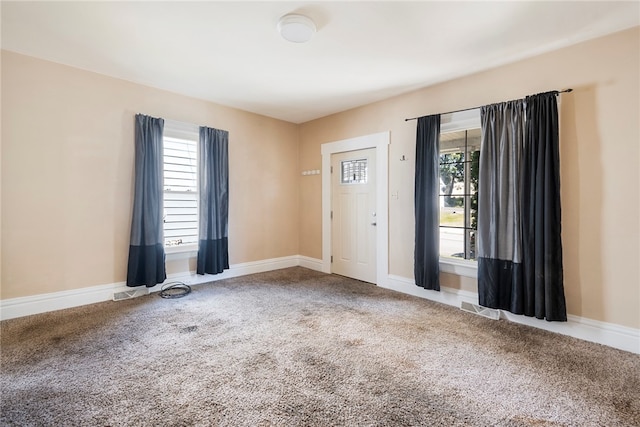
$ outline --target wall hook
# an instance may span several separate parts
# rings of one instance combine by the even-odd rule
[[[406,160],[405,155],[401,155],[403,156],[400,158],[400,161],[406,161],[407,159]]]

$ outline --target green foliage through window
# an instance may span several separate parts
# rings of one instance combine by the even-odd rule
[[[475,238],[477,226],[478,187],[480,148],[480,130],[476,128],[441,134],[439,164],[440,186],[440,246],[441,256],[469,259],[475,259]]]

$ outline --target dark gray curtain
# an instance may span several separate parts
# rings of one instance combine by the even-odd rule
[[[563,283],[563,267],[562,260],[559,141],[557,101],[557,92],[549,92],[532,96],[526,98],[526,128],[523,161],[522,187],[523,237],[524,278],[523,289],[523,311],[526,315],[556,321],[566,321],[566,306]]]
[[[143,286],[152,287],[166,279],[165,258],[163,239],[163,130],[164,120],[139,114],[135,118],[135,169],[134,198],[128,263],[127,286]]]
[[[439,151],[440,115],[432,115],[418,118],[417,123],[416,150],[415,182],[415,238],[414,271],[416,285],[431,290],[440,290],[439,279]]]
[[[560,238],[560,211],[557,110],[554,92],[518,100],[481,107],[482,139],[480,166],[478,208],[478,279],[479,303],[486,307],[502,309],[518,314],[562,321],[567,320],[562,279],[562,254]]]
[[[199,201],[199,246],[197,260],[197,274],[217,274],[229,268],[228,253],[228,208],[229,204],[228,183],[229,176],[228,159],[228,131],[214,129],[206,127],[200,127],[198,164],[199,174],[198,179],[200,200]]]

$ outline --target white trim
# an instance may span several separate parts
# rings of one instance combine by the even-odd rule
[[[551,322],[521,315],[517,315],[501,310],[501,318],[514,322],[534,327],[588,341],[616,348],[638,354],[640,354],[640,330],[619,325],[595,320],[573,315],[567,315],[567,322]]]
[[[464,110],[456,112],[443,114],[441,116],[441,126],[440,133],[446,133],[469,129],[481,128],[480,112],[480,108],[473,108],[475,109]]]
[[[387,281],[383,287],[396,291],[407,294],[458,307],[462,301],[477,304],[477,294],[473,292],[444,287],[442,287],[440,292],[425,289],[416,285],[414,280],[399,276],[393,275],[389,275]]]
[[[388,272],[388,148],[390,142],[390,131],[322,144],[321,148],[322,160],[322,272],[331,273],[331,170],[331,154],[371,148],[376,148],[376,216],[377,220],[376,259],[377,270],[375,283],[379,284],[386,279]]]
[[[199,132],[200,126],[192,123],[182,122],[170,119],[164,119],[163,137],[164,136],[182,139],[197,140],[199,139]]]
[[[454,274],[461,276],[469,277],[477,279],[477,262],[473,261],[460,259],[446,258],[440,257],[439,262],[439,268],[440,272]]]
[[[111,300],[115,291],[120,289],[126,285],[125,281],[116,283],[100,285],[71,290],[48,293],[31,296],[6,299],[0,300],[0,320],[4,320],[68,308],[80,306]]]
[[[133,289],[126,286],[125,281],[116,283],[93,286],[71,290],[0,300],[0,320],[4,320],[63,309],[112,300],[114,293]],[[167,279],[164,283],[176,281],[181,281],[190,285],[195,285],[219,280],[234,277],[296,266],[301,266],[320,271],[322,262],[318,259],[298,255],[230,265],[229,269],[218,275],[198,275],[193,272],[186,272],[168,275]],[[160,291],[162,284],[149,288],[150,292]]]
[[[612,347],[634,353],[640,354],[640,330],[615,324],[594,320],[569,314],[567,322],[552,322],[515,314],[500,310],[502,319],[537,328]],[[460,307],[461,302],[465,301],[474,304],[478,304],[478,294],[474,292],[442,287],[440,292],[424,289],[415,285],[415,280],[393,275],[389,275],[385,284],[380,286],[400,292],[424,298],[456,307]]]
[[[165,254],[167,260],[174,260],[187,259],[197,257],[198,247],[197,245],[178,245],[180,246],[165,247]]]
[[[165,282],[180,281],[189,285],[196,285],[246,275],[275,270],[297,266],[299,265],[298,256],[288,256],[286,257],[276,258],[257,261],[230,265],[229,270],[224,270],[222,273],[213,275],[209,274],[199,275],[194,272],[170,274]],[[159,284],[149,289],[152,292],[159,291],[163,284]]]
[[[322,272],[323,265],[322,260],[305,256],[300,255],[298,256],[299,262],[299,266],[307,268],[313,270],[317,271]]]

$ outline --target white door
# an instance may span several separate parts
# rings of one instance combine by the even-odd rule
[[[376,284],[376,215],[375,148],[334,154],[331,157],[332,173],[331,177],[332,221],[332,273],[341,275]]]

